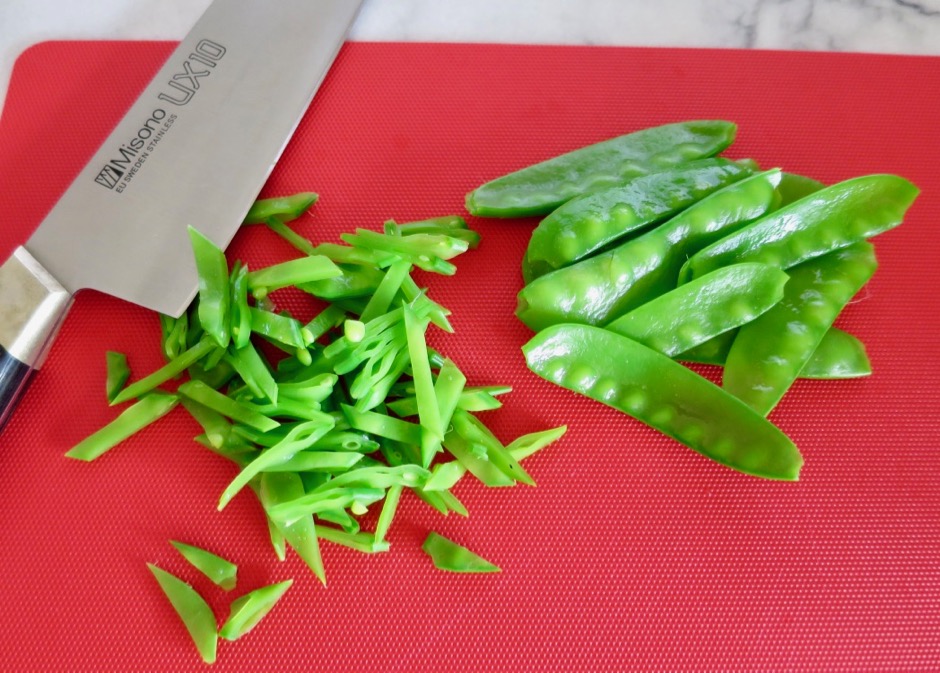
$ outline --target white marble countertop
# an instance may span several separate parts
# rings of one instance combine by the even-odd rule
[[[940,0],[660,0],[654,4],[635,0],[367,0],[349,36],[355,40],[450,41],[651,46],[678,46],[846,51],[940,55]],[[181,39],[208,4],[209,0],[96,0],[87,3],[73,0],[0,0],[0,101],[4,98],[14,61],[23,50],[34,43],[52,39]]]

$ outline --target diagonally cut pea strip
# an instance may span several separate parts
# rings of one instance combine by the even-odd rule
[[[177,541],[171,540],[171,544],[194,567],[207,577],[215,584],[224,590],[229,591],[235,588],[237,580],[237,565],[213,553],[198,547]]]
[[[130,370],[128,364],[126,354],[109,350],[106,354],[106,398],[111,404],[124,386],[130,377]]]
[[[250,632],[273,608],[292,584],[293,580],[286,581],[257,589],[237,599],[232,603],[230,616],[219,631],[219,636],[230,641],[235,641]]]
[[[421,463],[427,468],[440,447],[444,434],[441,424],[441,417],[433,379],[427,357],[427,347],[425,339],[425,332],[428,323],[419,320],[410,306],[403,306],[407,344],[418,403],[418,413],[422,431],[421,444]]]
[[[249,290],[258,298],[266,296],[269,292],[286,287],[335,277],[341,275],[341,270],[328,258],[321,256],[309,256],[303,258],[295,259],[254,271],[249,272],[248,277]]]
[[[252,392],[256,398],[268,400],[271,404],[278,404],[278,385],[261,356],[249,341],[243,348],[229,348],[225,360],[232,366]]]
[[[469,573],[483,573],[500,572],[500,568],[466,548],[439,534],[431,531],[422,546],[423,550],[430,556],[433,563],[438,569],[452,572]]]
[[[795,445],[776,427],[742,401],[675,361],[633,340],[603,329],[584,325],[561,324],[551,327],[539,333],[523,347],[528,367],[542,378],[626,413],[715,461],[747,474],[777,480],[797,480],[803,460]]]
[[[283,222],[288,222],[298,218],[310,209],[313,204],[318,200],[318,194],[311,192],[302,192],[286,196],[282,196],[256,200],[249,210],[244,219],[243,224],[247,225],[267,223],[272,220]]]
[[[203,661],[209,664],[215,663],[217,652],[217,623],[213,612],[204,599],[189,585],[173,575],[148,562],[148,567],[189,633]]]
[[[158,386],[178,376],[189,367],[215,350],[218,346],[213,340],[205,338],[153,373],[127,386],[112,400],[111,404],[116,405],[141,396],[152,391]]]
[[[400,289],[405,277],[410,273],[412,267],[408,261],[398,261],[389,266],[381,282],[375,290],[360,317],[361,321],[366,322],[379,315],[386,313],[391,305],[394,298]]]
[[[561,438],[567,432],[567,426],[560,426],[558,427],[521,436],[511,442],[506,448],[508,453],[517,460],[522,460],[537,452]]]
[[[197,230],[190,226],[188,230],[199,278],[199,292],[198,315],[201,326],[215,341],[220,348],[227,347],[230,337],[230,312],[231,292],[229,286],[229,271],[224,253],[221,249]]]
[[[165,415],[177,405],[178,399],[176,395],[159,392],[154,392],[146,395],[125,410],[115,419],[77,444],[64,455],[67,457],[87,461],[94,460],[118,444]]]
[[[261,431],[269,431],[279,426],[278,422],[255,411],[249,407],[229,398],[223,394],[216,391],[200,381],[192,380],[178,386],[178,393],[187,397],[233,420]]]
[[[289,544],[315,574],[322,584],[326,585],[326,577],[314,522],[312,517],[303,517],[288,525],[283,524],[272,517],[271,520]],[[261,502],[266,512],[275,506],[295,499],[304,495],[304,484],[298,475],[290,472],[280,473],[267,472],[261,475],[259,493]]]

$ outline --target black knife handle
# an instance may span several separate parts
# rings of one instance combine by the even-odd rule
[[[4,348],[0,345],[0,433],[11,416],[17,400],[22,395],[36,370],[14,357]]]
[[[0,266],[0,432],[6,424],[34,372],[39,369],[51,343],[72,301],[72,296],[24,247],[18,247],[9,259]]]

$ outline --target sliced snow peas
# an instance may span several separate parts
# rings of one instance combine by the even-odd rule
[[[529,282],[542,275],[574,263],[634,232],[675,214],[711,193],[751,174],[751,170],[745,166],[725,159],[715,158],[683,164],[633,179],[622,185],[584,195],[567,202],[542,220],[533,232],[525,254],[524,281]]]
[[[785,288],[783,300],[758,318],[740,328],[727,356],[722,383],[724,388],[765,416],[769,413],[797,377],[842,309],[875,272],[876,264],[873,246],[867,242],[861,242],[808,261],[789,269],[790,279]]]
[[[212,664],[216,661],[218,639],[216,618],[206,601],[186,582],[148,562],[148,567],[185,626],[202,658],[205,663]]]
[[[434,565],[439,569],[452,572],[467,573],[483,573],[500,572],[500,568],[470,550],[431,530],[421,548],[430,556]]]
[[[782,208],[697,252],[683,266],[679,273],[680,284],[726,264],[751,261],[772,264],[785,269],[817,256],[871,237],[897,226],[920,191],[907,180],[897,175],[877,174],[853,178],[815,192]]]
[[[676,274],[687,257],[706,245],[760,217],[768,211],[775,199],[775,187],[779,179],[779,171],[773,170],[734,183],[704,198],[661,225],[612,249],[540,277],[520,291],[517,316],[534,331],[556,323],[569,322],[602,325],[651,298],[676,286]]]
[[[109,350],[106,354],[106,397],[110,404],[120,392],[130,377],[130,370],[128,364],[126,354]]]
[[[631,178],[684,162],[717,154],[733,142],[737,127],[730,122],[704,120],[670,124],[642,130],[575,150],[498,178],[477,188],[466,196],[466,209],[473,215],[489,217],[522,217],[546,214],[570,199],[580,194],[617,185]]]
[[[67,457],[85,461],[92,461],[137,432],[166,415],[178,404],[179,398],[175,395],[163,392],[153,392],[144,396],[138,401],[126,409],[115,419],[77,444],[65,454]]]
[[[190,564],[211,580],[215,584],[227,592],[235,588],[237,579],[237,565],[213,553],[198,547],[177,541],[170,540],[171,545],[179,551]]]
[[[250,632],[273,608],[292,585],[293,580],[286,581],[256,589],[234,601],[231,606],[231,613],[219,632],[219,636],[230,641],[234,641]]]
[[[784,286],[789,278],[785,272],[775,267],[753,263],[746,263],[723,267],[669,292],[654,298],[605,326],[609,330],[636,340],[670,357],[674,357],[717,335],[749,322],[778,303],[784,295]]]
[[[744,473],[775,480],[797,480],[803,461],[798,449],[780,430],[740,400],[677,362],[633,340],[601,328],[583,325],[561,324],[547,328],[533,337],[523,348],[529,368],[546,380],[627,413],[711,459]]]
[[[229,284],[229,271],[224,253],[220,248],[190,225],[188,231],[194,255],[199,281],[198,291],[199,295],[198,311],[200,323],[205,331],[213,338],[219,347],[226,348],[230,338],[230,314],[231,295]]]

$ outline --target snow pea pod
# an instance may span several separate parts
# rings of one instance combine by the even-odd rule
[[[679,283],[683,283],[718,267],[738,262],[761,262],[787,268],[886,231],[900,224],[907,210],[919,193],[918,187],[898,175],[875,174],[847,180],[813,193],[782,208],[697,252],[681,267]]]
[[[249,632],[266,616],[292,584],[293,580],[286,581],[257,589],[233,601],[231,608],[231,614],[219,631],[219,636],[230,641],[236,640]]]
[[[71,448],[64,456],[85,461],[92,461],[137,432],[164,416],[177,405],[179,400],[176,395],[156,391],[145,395],[110,422]]]
[[[516,314],[525,324],[536,331],[552,324],[567,322],[602,325],[651,298],[676,287],[676,276],[687,256],[765,214],[774,202],[779,171],[772,170],[744,179],[706,197],[658,227],[605,252],[539,278],[520,292]]]
[[[521,169],[481,185],[466,195],[466,208],[472,215],[488,217],[526,217],[546,214],[577,195],[619,184],[634,177],[684,162],[717,154],[733,142],[737,125],[724,121],[703,120],[672,124],[645,129],[581,148]]]
[[[606,329],[631,338],[672,358],[715,336],[751,321],[769,309],[782,299],[785,285],[789,278],[785,272],[775,267],[761,264],[747,263],[724,267],[653,299],[606,325]]]
[[[789,271],[790,279],[785,288],[783,300],[776,306],[740,329],[727,356],[722,382],[723,388],[743,401],[763,415],[768,414],[793,383],[842,309],[874,273],[877,266],[873,245],[864,241],[797,265]]]
[[[830,327],[800,373],[798,378],[809,379],[838,379],[863,377],[871,375],[872,367],[864,345],[858,338],[836,327]],[[731,330],[715,337],[677,356],[677,360],[696,363],[723,366],[738,330]]]
[[[544,218],[534,230],[527,248],[523,270],[526,282],[585,258],[624,237],[671,216],[713,192],[751,174],[751,170],[745,166],[725,159],[715,158],[693,162],[635,178],[625,184],[572,199]]]
[[[177,541],[171,539],[170,543],[186,560],[215,584],[224,590],[229,591],[235,588],[237,580],[237,565],[213,553],[198,547]]]
[[[529,368],[542,378],[626,413],[719,463],[747,474],[776,480],[797,480],[803,461],[798,449],[780,430],[740,400],[679,363],[631,339],[597,327],[571,324],[554,325],[538,334],[522,348]]]

